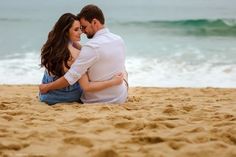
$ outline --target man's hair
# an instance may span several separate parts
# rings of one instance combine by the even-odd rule
[[[91,23],[93,19],[97,19],[101,24],[104,24],[105,23],[105,19],[102,11],[98,6],[91,4],[87,5],[80,11],[80,13],[76,16],[80,19],[83,18],[87,21]]]

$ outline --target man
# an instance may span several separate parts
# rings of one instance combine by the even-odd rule
[[[102,81],[111,79],[115,75],[121,72],[125,72],[125,49],[123,40],[118,36],[110,32],[105,26],[105,21],[104,16],[100,8],[94,5],[86,5],[77,16],[80,19],[81,29],[87,36],[90,40],[82,47],[80,54],[69,70],[64,76],[53,82],[48,84],[43,84],[39,86],[40,92],[45,93],[51,90],[59,89],[73,84],[79,80],[83,74],[87,72],[90,81]],[[80,99],[85,103],[124,103],[126,100],[128,95],[127,88],[128,88],[127,81],[123,81],[123,83],[119,85],[108,88],[100,91],[94,92],[85,91]]]

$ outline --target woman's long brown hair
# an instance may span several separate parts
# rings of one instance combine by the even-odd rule
[[[41,50],[41,67],[45,67],[48,70],[49,74],[56,75],[54,76],[60,77],[64,75],[64,70],[63,66],[64,66],[69,69],[70,68],[67,63],[71,56],[70,52],[68,48],[69,38],[69,30],[72,26],[73,22],[78,19],[76,16],[70,13],[64,13],[58,20],[51,31],[49,32],[47,41],[46,42],[43,46]]]

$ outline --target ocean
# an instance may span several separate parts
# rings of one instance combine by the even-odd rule
[[[129,80],[130,86],[169,87],[236,87],[236,0],[167,0],[163,1],[157,0],[137,0],[133,1],[121,0],[117,1],[95,0],[91,1],[65,0],[50,1],[28,0],[0,0],[0,84],[39,84],[42,78],[44,69],[40,68],[40,50],[43,44],[47,40],[47,35],[59,17],[66,12],[77,14],[84,5],[92,3],[98,5],[104,12],[106,19],[106,25],[110,31],[119,35],[123,38],[126,44],[126,67],[129,74]],[[87,41],[84,35],[81,42],[83,43]]]

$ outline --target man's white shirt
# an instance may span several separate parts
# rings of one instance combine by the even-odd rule
[[[64,76],[67,81],[72,85],[80,79],[83,74],[87,72],[89,77],[89,80],[93,82],[96,81],[103,81],[111,79],[115,74],[125,71],[125,46],[122,38],[112,33],[106,28],[100,30],[95,34],[93,38],[88,41],[82,48],[79,56],[72,65],[68,72]],[[128,97],[127,87],[124,82],[120,85],[115,86],[96,92],[83,92],[81,99],[84,103],[124,103]]]

